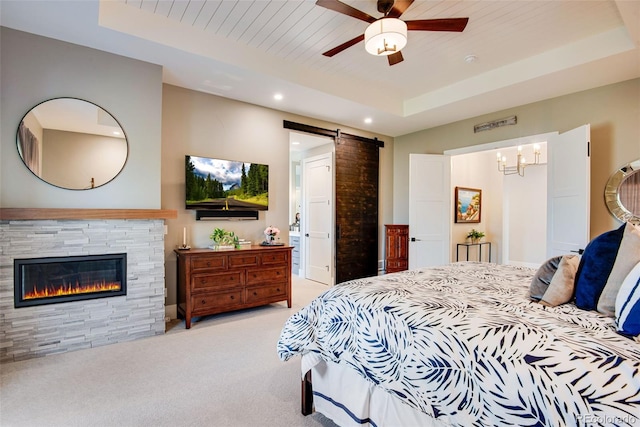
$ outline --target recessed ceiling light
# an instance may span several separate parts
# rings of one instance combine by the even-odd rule
[[[274,99],[280,101],[278,100],[282,100],[283,99],[283,95],[278,93],[274,95]]]
[[[371,124],[372,122],[372,118],[368,117],[364,119],[364,122],[367,124]]]
[[[299,145],[300,143],[301,142],[294,141],[293,140],[292,145]]]
[[[113,131],[113,134],[116,135],[120,135],[120,132],[118,131]]]

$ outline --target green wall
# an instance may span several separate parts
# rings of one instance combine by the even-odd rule
[[[521,106],[397,137],[394,142],[394,182],[393,186],[394,222],[399,223],[408,223],[409,175],[409,153],[441,154],[446,150],[556,131],[561,133],[586,124],[591,124],[591,237],[616,227],[619,223],[609,212],[604,202],[604,189],[609,176],[617,169],[632,160],[640,158],[640,78]],[[476,124],[507,117],[517,115],[517,124],[474,134],[472,127]]]
[[[0,206],[7,208],[90,208],[159,209],[161,201],[161,151],[162,70],[160,66],[85,47],[2,27],[0,31],[0,156]],[[34,106],[46,100],[58,97],[73,97],[96,103],[116,118],[127,135],[129,152],[125,166],[121,173],[107,185],[87,191],[72,191],[49,185],[32,174],[24,165],[18,154],[16,143],[16,131],[23,116]]]

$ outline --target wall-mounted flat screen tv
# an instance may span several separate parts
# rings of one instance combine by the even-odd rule
[[[268,165],[261,164],[186,155],[185,160],[186,208],[200,210],[252,211],[268,209]]]

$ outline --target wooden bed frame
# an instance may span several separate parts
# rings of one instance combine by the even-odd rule
[[[379,425],[419,425],[425,427],[446,427],[447,423],[435,419],[428,415],[406,405],[400,400],[389,395],[381,389],[365,386],[368,390],[366,400],[368,400],[367,409],[362,413],[362,408],[352,407],[342,399],[349,398],[338,394],[344,390],[344,386],[350,387],[355,385],[356,389],[350,389],[346,394],[361,393],[358,377],[355,372],[338,365],[334,365],[329,362],[324,362],[326,365],[315,372],[319,375],[316,387],[320,386],[320,391],[314,392],[312,385],[312,377],[317,367],[310,368],[302,377],[301,384],[301,412],[305,417],[317,412],[332,420],[339,425],[357,426],[362,424],[375,425],[371,420],[375,419]],[[314,393],[319,393],[320,399],[315,403]],[[340,391],[335,390],[336,384],[342,384],[337,386]],[[334,387],[325,388],[331,383]],[[338,398],[339,404],[332,400]],[[361,382],[366,383],[366,379],[362,378]]]
[[[306,416],[311,414],[313,411],[313,401],[312,378],[312,374],[310,369],[304,376],[301,382],[301,413]]]

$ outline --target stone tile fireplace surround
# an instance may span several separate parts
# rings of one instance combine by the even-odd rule
[[[89,219],[8,219],[4,208],[0,220],[0,362],[14,361],[137,339],[165,333],[164,220],[161,215],[153,214],[147,219],[145,214],[123,215],[123,219],[114,219],[112,215],[86,215]],[[14,308],[14,258],[54,257],[107,254],[111,253],[127,253],[127,295],[30,307]],[[67,216],[86,216],[81,215],[47,215],[52,217]],[[41,215],[26,215],[37,218]]]

